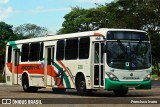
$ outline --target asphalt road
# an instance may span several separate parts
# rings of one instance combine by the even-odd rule
[[[153,80],[152,85],[153,86],[160,86],[160,80]]]
[[[90,96],[80,96],[78,95],[76,90],[74,89],[69,89],[63,94],[53,93],[51,89],[40,89],[38,92],[34,93],[25,93],[22,88],[21,86],[9,86],[4,84],[0,84],[0,99],[4,98],[21,99],[27,98],[28,99],[42,99],[47,102],[44,103],[51,104],[49,103],[54,104],[54,103],[59,104],[63,103],[66,104],[88,104],[100,104],[98,103],[107,104],[125,104],[132,103],[131,101],[133,100],[138,101],[142,100],[143,102],[144,100],[146,101],[150,100],[157,101],[158,104],[160,104],[160,81],[153,81],[153,86],[151,90],[129,90],[128,94],[127,95],[123,97],[116,97],[112,91],[101,90],[97,92],[92,92],[94,93]],[[54,98],[54,102],[53,100]]]

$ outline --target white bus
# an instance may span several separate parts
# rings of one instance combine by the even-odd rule
[[[102,28],[95,31],[91,31],[51,36],[28,39],[8,42],[6,48],[5,75],[6,73],[6,83],[10,85],[22,85],[25,92],[36,91],[41,88],[45,88],[49,87],[53,89],[53,92],[65,92],[66,89],[76,88],[78,93],[81,95],[86,95],[90,94],[94,90],[98,90],[102,89],[112,91],[117,95],[126,95],[129,89],[151,89],[152,80],[151,75],[151,50],[149,38],[146,32],[140,30],[124,29],[112,29]]]

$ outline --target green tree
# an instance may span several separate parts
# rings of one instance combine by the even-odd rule
[[[12,29],[13,26],[5,23],[6,22],[0,22],[0,70],[1,68],[4,64],[4,60],[5,48],[6,45],[9,40],[14,40],[15,38],[15,36]]]
[[[86,24],[87,19],[85,19],[84,15],[86,12],[86,10],[78,7],[74,7],[76,8],[72,8],[71,12],[70,12],[64,16],[65,21],[63,22],[62,27],[64,27],[57,32],[59,34],[72,33],[77,32],[82,30],[80,30],[81,28],[80,27],[83,23],[83,26],[85,22]],[[82,21],[84,22],[81,22]]]
[[[155,32],[150,32],[149,34],[150,36],[151,44],[151,48],[152,52],[151,50],[152,54],[152,61],[154,68],[154,73],[156,73],[160,76],[159,64],[160,60],[160,43],[159,45],[160,38],[160,34]]]
[[[14,32],[17,36],[18,39],[32,38],[36,37],[45,36],[48,32],[47,28],[43,27],[33,24],[23,24],[19,26],[14,28]]]
[[[106,19],[101,17],[105,17],[105,10],[104,10],[105,8],[100,6],[100,7],[95,8],[85,9],[78,7],[72,8],[71,12],[70,12],[64,16],[65,21],[63,22],[62,27],[57,33],[58,34],[72,33],[77,32],[89,31],[97,29],[101,27],[104,27],[105,26],[104,21],[105,23]]]
[[[12,29],[13,26],[5,23],[6,22],[0,22],[0,43],[1,47],[0,52],[1,55],[4,51],[3,50],[6,45],[6,43],[10,40],[14,40],[15,38],[15,36]]]

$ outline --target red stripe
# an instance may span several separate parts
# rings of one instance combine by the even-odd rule
[[[14,69],[15,73],[21,74],[25,71],[26,71],[30,74],[40,74],[44,75],[44,68],[41,67],[41,64],[19,64],[18,69],[18,73],[17,70],[17,66],[14,66]],[[53,77],[54,81],[56,81],[56,77],[57,73],[54,68],[53,66],[48,65],[47,68],[47,75],[48,75],[52,77]],[[12,73],[12,63],[7,63],[7,66],[10,72]],[[64,85],[60,85],[60,86],[57,87],[59,88],[65,88]],[[60,77],[58,80],[58,85],[60,82]],[[32,68],[34,67],[33,66],[38,68],[36,69],[37,68]],[[31,66],[33,67],[30,67]],[[52,72],[49,72],[50,71]]]

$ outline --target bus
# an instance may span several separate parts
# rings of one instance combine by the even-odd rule
[[[22,85],[24,92],[35,92],[39,89],[44,88],[52,88],[53,92],[64,92],[68,89],[76,89],[79,95],[88,95],[92,93],[92,91],[100,90],[105,89],[103,90],[113,91],[115,95],[122,96],[127,94],[128,90],[133,89],[151,89],[152,81],[151,72],[152,74],[151,59],[151,50],[150,41],[147,32],[139,30],[129,29],[115,29],[101,28],[94,31],[90,31],[50,36],[27,39],[14,41],[9,41],[6,46],[5,72],[6,80],[6,84],[11,85]]]

